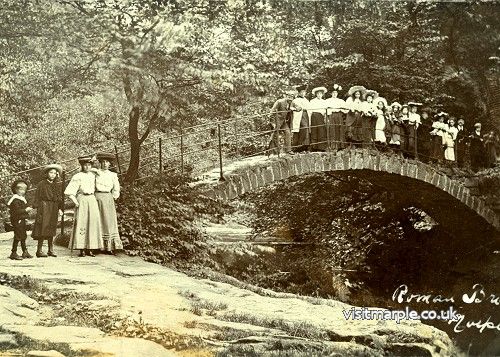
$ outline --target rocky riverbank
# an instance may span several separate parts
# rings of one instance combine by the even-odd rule
[[[54,259],[33,259],[20,261],[0,260],[1,285],[0,290],[0,347],[3,355],[10,355],[95,356],[113,355],[118,356],[144,355],[153,356],[247,356],[278,355],[279,351],[288,351],[290,356],[317,355],[454,355],[457,351],[445,333],[419,322],[361,321],[345,321],[342,311],[352,306],[337,301],[304,297],[248,286],[229,277],[207,272],[207,278],[197,278],[154,264],[148,263],[137,257],[120,256],[116,257],[103,256],[79,258],[71,257],[67,249],[59,248],[57,252],[60,256]],[[1,235],[0,250],[7,256],[10,242],[7,235]]]

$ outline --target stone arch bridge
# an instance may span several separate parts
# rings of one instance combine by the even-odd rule
[[[481,234],[485,234],[485,226],[487,234],[497,237],[500,229],[500,212],[485,201],[484,197],[480,196],[473,181],[457,174],[453,174],[453,170],[447,170],[415,160],[404,159],[398,155],[366,149],[352,149],[334,152],[318,152],[276,156],[269,158],[264,156],[254,157],[232,163],[224,167],[224,181],[219,180],[220,170],[214,170],[202,181],[206,191],[210,196],[225,200],[230,200],[276,181],[284,180],[292,176],[323,172],[334,172],[339,175],[348,175],[363,178],[397,193],[397,197],[410,205],[421,208],[450,230],[473,237],[479,233],[476,228],[481,225]]]

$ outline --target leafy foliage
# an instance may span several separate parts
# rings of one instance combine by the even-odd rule
[[[213,121],[233,115],[263,113],[280,94],[282,87],[305,82],[310,85],[363,84],[378,90],[391,100],[420,100],[466,118],[469,125],[478,119],[495,127],[496,90],[491,86],[498,74],[491,58],[497,58],[500,39],[498,2],[378,2],[366,0],[345,1],[335,0],[316,2],[280,0],[214,1],[183,0],[173,1],[150,0],[102,1],[65,0],[26,2],[4,0],[0,17],[0,174],[28,168],[43,161],[60,160],[127,140],[132,148],[128,179],[136,176],[141,154],[138,147],[152,134],[175,131],[192,124]],[[249,131],[262,127],[263,119],[247,121],[243,129]]]
[[[117,207],[118,211],[121,236],[126,240],[126,246],[128,254],[140,256],[147,260],[152,262],[179,266],[188,261],[200,263],[206,259],[206,237],[196,225],[195,220],[209,215],[213,217],[221,216],[223,207],[218,202],[207,197],[194,188],[189,187],[189,179],[183,176],[158,176],[146,182],[137,185],[125,187],[122,197]]]

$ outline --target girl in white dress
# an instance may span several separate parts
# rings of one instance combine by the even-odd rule
[[[87,156],[78,158],[81,167],[81,171],[73,176],[64,193],[74,202],[75,208],[73,230],[69,246],[72,249],[79,249],[82,257],[86,255],[94,256],[92,250],[101,250],[104,246],[102,236],[101,223],[98,205],[95,195],[95,187],[97,170],[92,168],[93,157]]]

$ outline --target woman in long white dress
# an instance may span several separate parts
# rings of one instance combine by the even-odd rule
[[[386,118],[385,111],[387,106],[387,102],[385,98],[381,97],[377,97],[374,101],[376,108],[375,113],[376,117],[374,142],[381,144],[386,144],[386,135],[385,131],[386,125]]]
[[[123,250],[123,245],[119,233],[115,202],[120,196],[120,186],[117,174],[109,170],[112,162],[115,158],[115,154],[105,153],[98,153],[96,156],[100,163],[101,168],[96,178],[96,192],[95,194],[99,209],[104,246],[104,250],[109,254],[115,254],[115,250]]]
[[[102,236],[101,222],[99,212],[98,204],[95,195],[95,186],[97,170],[92,168],[93,157],[88,156],[78,158],[81,167],[81,171],[73,176],[64,193],[74,202],[75,208],[73,230],[69,245],[70,249],[76,249],[80,250],[80,257],[85,255],[94,256],[92,250],[101,250],[104,246]]]
[[[445,148],[444,155],[445,159],[450,162],[455,162],[455,141],[458,134],[458,130],[455,126],[455,119],[452,117],[450,117],[446,126],[446,130],[444,133],[443,140]]]

